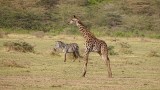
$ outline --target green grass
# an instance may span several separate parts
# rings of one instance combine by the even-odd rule
[[[69,36],[65,35],[57,36],[46,36],[42,38],[37,38],[33,36],[26,34],[9,34],[9,38],[1,38],[0,41],[0,88],[3,90],[17,90],[21,89],[32,90],[45,90],[43,89],[50,90],[159,90],[160,88],[159,83],[160,85],[160,57],[151,56],[153,57],[147,56],[152,51],[156,51],[160,55],[160,40],[154,39],[142,38],[144,39],[138,38],[116,38],[116,41],[112,41],[115,39],[112,37],[99,37],[102,39],[110,46],[115,46],[114,50],[119,54],[117,55],[110,55],[111,65],[112,70],[113,74],[113,78],[108,78],[107,71],[106,67],[98,54],[94,53],[91,53],[89,58],[88,71],[85,78],[82,78],[83,59],[82,58],[80,64],[77,59],[74,63],[68,57],[67,62],[63,63],[63,53],[60,53],[61,56],[52,56],[51,51],[54,45],[54,41],[60,40],[67,43],[74,42],[78,43],[80,47],[80,54],[83,55],[84,38],[77,36]],[[13,51],[7,52],[3,46],[4,41],[20,40],[18,39],[22,39],[27,42],[35,45],[35,53],[22,53]],[[130,45],[130,49],[133,53],[129,54],[125,54],[120,52],[121,47],[119,43],[126,42]],[[8,64],[13,61],[16,62],[15,66],[9,66],[5,64]],[[22,67],[17,67],[16,65],[24,66]]]

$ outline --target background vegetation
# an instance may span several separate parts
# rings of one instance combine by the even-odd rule
[[[34,31],[42,31],[50,33],[54,35],[61,34],[79,34],[78,30],[73,26],[71,26],[67,25],[68,20],[73,16],[71,15],[77,15],[92,31],[93,32],[97,35],[101,35],[127,37],[143,37],[160,38],[160,6],[160,1],[158,0],[0,0],[0,26],[1,30],[5,31],[7,30],[11,32],[20,32],[25,31],[29,32]]]

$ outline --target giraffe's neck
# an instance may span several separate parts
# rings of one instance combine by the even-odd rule
[[[79,29],[79,30],[82,34],[83,36],[86,40],[95,39],[96,38],[88,29],[87,31],[86,25],[85,27],[81,21],[77,21],[76,24]]]

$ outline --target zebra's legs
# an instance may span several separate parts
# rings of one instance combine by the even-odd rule
[[[79,51],[75,51],[76,56],[79,60],[80,63],[80,58],[82,58],[79,53]]]
[[[75,62],[75,61],[78,57],[77,58],[76,52],[73,52],[74,59],[73,62]]]
[[[64,62],[66,62],[66,55],[67,53],[65,51],[64,58]]]

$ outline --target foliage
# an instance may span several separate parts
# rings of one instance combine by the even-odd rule
[[[118,55],[118,53],[114,51],[114,48],[116,47],[112,46],[108,46],[108,50],[110,55]]]
[[[28,52],[34,52],[34,46],[33,46],[26,42],[22,41],[8,41],[4,43],[3,46],[5,46],[8,50],[8,51],[12,50],[20,52],[25,52],[23,53]]]
[[[64,34],[79,34],[79,33],[74,26],[74,28],[70,25],[66,25],[69,20],[73,15],[77,15],[82,21],[89,29],[93,30],[93,33],[98,33],[98,35],[105,35],[123,37],[144,37],[159,38],[160,34],[159,27],[160,29],[160,20],[159,15],[160,13],[159,0],[3,0],[1,1],[0,2],[0,28],[17,30],[17,32],[24,29],[24,30],[33,31],[42,31],[52,33],[52,35],[55,35],[63,33]]]

